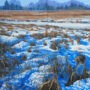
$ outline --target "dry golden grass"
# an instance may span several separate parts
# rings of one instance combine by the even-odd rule
[[[51,49],[56,50],[57,50],[58,46],[58,43],[55,41],[53,41],[51,45]]]
[[[39,89],[36,90],[61,90],[61,89],[58,83],[57,79],[53,78],[55,79],[49,80],[43,83]]]
[[[49,32],[48,31],[47,29],[46,31],[45,31],[42,33],[33,33],[31,36],[37,39],[41,39],[47,37],[54,38],[52,37],[60,36],[60,32],[53,31]]]
[[[22,20],[35,19],[42,19],[47,18],[60,19],[74,17],[90,16],[90,11],[86,10],[72,10],[74,11],[70,10],[71,11],[67,10],[69,11],[61,11],[47,12],[37,12],[23,11],[0,11],[0,19],[4,19],[7,18],[5,19],[15,20],[13,19]]]

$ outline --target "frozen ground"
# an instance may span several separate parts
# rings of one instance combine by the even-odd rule
[[[47,25],[56,26],[64,28],[68,28],[81,29],[90,29],[90,23],[89,21],[88,23],[86,19],[86,23],[81,23],[82,21],[77,23],[77,22],[72,23],[71,21],[73,20],[69,21],[67,20],[69,22],[64,22],[66,21],[62,22],[63,21],[56,22],[48,22],[48,23],[45,21],[46,22],[38,21],[33,22],[35,21],[32,22],[32,21],[27,22],[27,21],[22,22],[22,21],[17,22],[19,21],[0,21],[0,22],[4,23],[3,22],[7,24],[18,24],[16,25],[21,24],[28,25],[29,24],[33,24],[41,26]]]
[[[62,90],[90,90],[90,77],[83,78],[72,83],[68,86],[66,86],[67,81],[68,83],[69,77],[69,71],[65,72],[66,67],[67,63],[73,68],[76,70],[74,71],[78,76],[82,75],[83,71],[84,67],[85,68],[87,73],[90,75],[90,18],[78,18],[74,19],[72,18],[70,19],[60,20],[52,22],[48,20],[48,22],[46,21],[37,21],[33,22],[29,20],[29,22],[25,21],[24,22],[18,21],[0,21],[0,22],[4,23],[0,26],[0,52],[0,73],[1,71],[0,78],[0,90],[36,90],[41,84],[47,80],[52,78],[56,72],[53,72],[54,65],[56,68],[57,66],[56,62],[57,63],[59,64],[58,71],[57,69],[58,74],[57,75],[58,81]],[[76,61],[74,60],[80,55],[85,55],[85,62],[78,65]],[[13,25],[13,29],[12,30],[7,29],[7,28],[4,24],[8,23],[6,24],[9,25]],[[31,25],[29,28],[29,26],[23,29],[17,26],[22,24],[25,25]],[[59,66],[62,65],[62,67]],[[4,62],[5,64],[2,63]]]

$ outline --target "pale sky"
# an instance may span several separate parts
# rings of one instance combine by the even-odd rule
[[[27,6],[30,2],[34,2],[34,3],[38,1],[39,0],[20,0],[22,5],[25,6]],[[83,2],[88,5],[90,5],[90,0],[76,0],[82,2]],[[62,2],[60,3],[65,2],[70,1],[68,0],[53,0],[55,1]],[[5,0],[0,0],[0,6],[4,4]]]

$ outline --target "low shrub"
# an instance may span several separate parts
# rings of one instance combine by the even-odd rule
[[[25,55],[23,55],[21,60],[23,60],[23,61],[27,59],[27,56]]]
[[[55,41],[53,41],[50,48],[54,50],[56,50],[60,48],[59,43]]]
[[[84,55],[80,55],[78,56],[77,56],[75,60],[78,64],[82,63],[83,65],[85,63],[86,57]]]
[[[35,42],[31,42],[30,45],[31,46],[35,46],[37,44]]]
[[[53,80],[50,80],[46,82],[43,83],[39,89],[36,90],[61,90],[61,89],[56,79],[51,79]]]

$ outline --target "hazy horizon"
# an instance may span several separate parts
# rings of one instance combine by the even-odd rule
[[[32,2],[35,3],[40,0],[18,0],[21,2],[22,6],[26,6],[30,3]],[[90,5],[90,4],[89,0],[76,0],[82,2],[88,5]],[[60,3],[66,2],[71,0],[54,0],[52,1],[56,1]],[[0,6],[3,6],[5,1],[7,0],[1,0],[0,1]],[[9,1],[11,0],[8,0]]]

